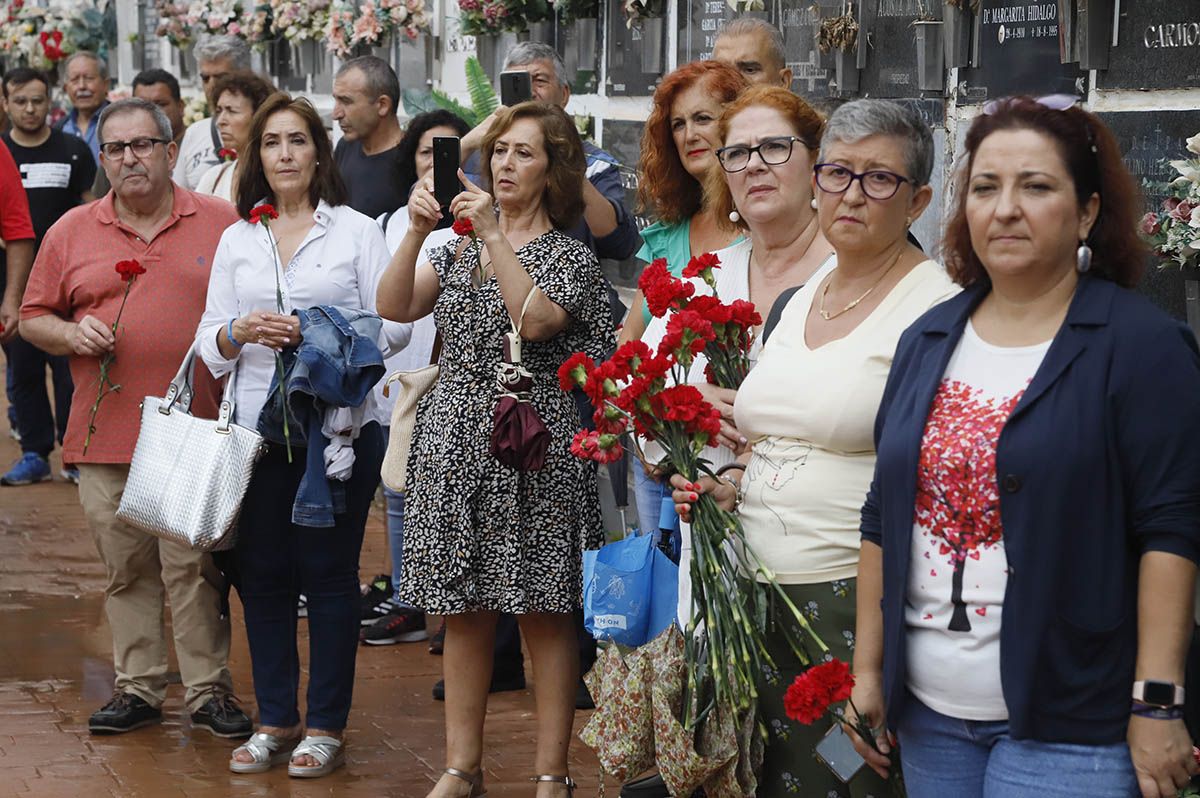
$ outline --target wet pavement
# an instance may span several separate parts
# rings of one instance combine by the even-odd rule
[[[234,775],[226,767],[234,743],[191,728],[176,675],[169,691],[163,723],[122,735],[97,737],[87,733],[87,717],[110,697],[112,686],[111,641],[102,602],[103,572],[78,503],[76,487],[57,476],[61,464],[53,457],[54,482],[24,487],[0,487],[0,797],[89,798],[104,796],[159,798],[250,798],[254,796],[384,796],[423,798],[445,764],[442,705],[430,699],[430,688],[440,677],[441,662],[422,643],[360,648],[353,709],[347,732],[347,766],[323,779],[304,781],[288,778],[285,767],[260,775]],[[490,798],[533,797],[534,703],[530,690],[492,695],[486,729],[484,765]],[[249,658],[240,605],[232,598],[234,637],[230,665],[238,693],[249,713],[254,707]],[[387,569],[384,524],[381,512],[372,513],[362,559],[364,579]],[[580,784],[579,798],[597,795],[599,767],[593,753],[576,739],[572,748],[571,772]],[[8,436],[0,397],[0,467],[6,469],[19,455],[19,447]],[[302,621],[299,648],[306,662],[307,641]],[[590,714],[582,712],[576,718],[577,732]],[[609,780],[609,795],[617,795],[616,783]]]

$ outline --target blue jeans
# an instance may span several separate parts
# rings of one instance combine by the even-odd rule
[[[306,726],[334,732],[345,728],[351,705],[361,610],[358,582],[358,565],[366,522],[378,482],[384,447],[380,427],[372,421],[363,427],[354,445],[356,459],[350,479],[345,484],[346,512],[336,514],[334,528],[313,528],[292,523],[292,503],[307,469],[303,457],[287,463],[285,446],[271,445],[258,463],[245,497],[239,522],[239,535],[233,553],[236,562],[260,720],[265,725],[288,727],[300,722],[297,698],[300,680],[296,609],[298,593],[307,595],[309,649]]]
[[[671,489],[669,484],[657,480],[647,475],[640,463],[633,459],[630,464],[633,471],[635,499],[639,522],[639,530],[643,532],[649,532],[659,529],[659,523],[662,499],[671,495]]]
[[[910,798],[1067,798],[1133,798],[1140,795],[1127,744],[1087,745],[1010,739],[1007,721],[972,721],[957,719],[935,712],[910,694],[896,732],[907,790]]]

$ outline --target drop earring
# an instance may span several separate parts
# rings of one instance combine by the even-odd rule
[[[811,209],[816,210],[817,210],[818,206],[815,197],[810,200],[810,205]]]
[[[729,213],[728,217],[730,222],[736,224],[741,218],[739,212],[735,209]]]
[[[1092,254],[1092,250],[1085,241],[1081,241],[1076,253],[1076,268],[1078,273],[1083,274],[1087,273],[1091,269]]]

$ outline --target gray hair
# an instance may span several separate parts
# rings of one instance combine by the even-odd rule
[[[196,44],[193,51],[197,62],[210,62],[220,60],[230,60],[234,70],[243,70],[250,69],[251,63],[251,51],[246,41],[238,37],[230,35],[209,35],[201,38]]]
[[[569,85],[565,63],[562,58],[554,48],[541,42],[526,41],[519,43],[509,50],[506,56],[503,69],[508,71],[511,67],[524,66],[539,61],[548,61],[552,63],[556,79],[560,85],[565,86]]]
[[[735,36],[762,35],[767,42],[769,54],[782,68],[786,63],[786,58],[784,38],[781,30],[763,19],[755,17],[739,17],[730,21],[721,27],[717,39],[726,36]]]
[[[144,99],[132,97],[115,101],[106,106],[100,114],[97,127],[97,138],[103,144],[103,131],[108,119],[119,115],[133,113],[141,111],[149,114],[153,119],[158,130],[159,137],[169,142],[173,140],[172,126],[167,116],[158,106]]]
[[[894,101],[875,99],[856,99],[838,107],[827,120],[818,158],[823,162],[829,145],[836,142],[853,143],[874,135],[891,136],[902,140],[908,176],[919,186],[928,184],[933,169],[934,149],[931,129],[914,108]]]
[[[395,113],[399,107],[401,91],[397,75],[389,63],[377,57],[368,55],[354,58],[342,64],[338,70],[335,77],[340,78],[350,71],[356,69],[362,72],[365,79],[369,96],[374,100],[381,96],[389,97],[392,106],[391,111]]]
[[[71,63],[80,58],[89,59],[96,63],[101,78],[107,80],[109,75],[106,61],[96,53],[88,50],[78,50],[68,57],[64,63],[64,76],[69,69]]]

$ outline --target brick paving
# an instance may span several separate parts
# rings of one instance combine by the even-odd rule
[[[58,478],[59,461],[54,456],[55,482],[18,488],[0,487],[0,796],[51,798],[135,797],[158,798],[249,798],[253,796],[384,796],[423,798],[442,769],[444,753],[442,705],[429,699],[430,686],[440,677],[440,658],[429,655],[424,643],[360,648],[347,748],[348,765],[329,777],[308,782],[288,778],[285,768],[251,777],[228,772],[228,756],[235,744],[192,729],[182,706],[182,688],[172,684],[164,710],[164,723],[119,736],[96,737],[87,733],[87,717],[110,697],[112,683],[111,642],[102,603],[103,572],[80,510],[75,486]],[[485,770],[491,798],[530,798],[534,741],[534,701],[529,690],[492,696],[487,724]],[[253,711],[253,694],[241,607],[233,597],[233,649],[230,663],[237,690],[248,711]],[[362,559],[364,579],[387,569],[382,514],[373,512]],[[597,795],[598,766],[593,753],[575,739],[571,764],[580,797]],[[7,437],[0,391],[0,465],[4,470],[20,455],[17,445]],[[302,621],[299,647],[306,662],[307,642]],[[581,712],[576,719],[577,732],[590,714]],[[616,796],[616,783],[609,781],[609,794]]]

